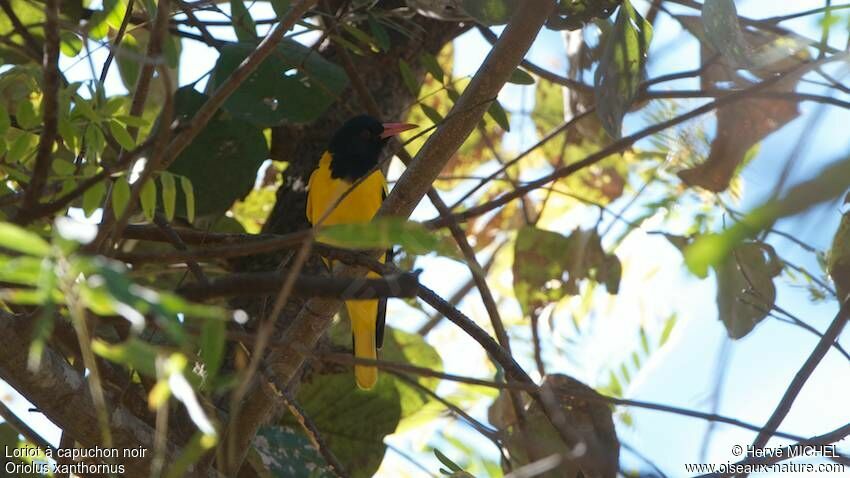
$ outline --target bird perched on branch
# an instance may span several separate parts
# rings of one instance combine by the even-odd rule
[[[417,127],[415,125],[400,123],[383,123],[365,114],[348,120],[333,136],[315,171],[311,175],[309,180],[306,213],[307,218],[312,225],[328,225],[370,222],[379,209],[387,193],[387,181],[378,165],[381,152],[390,138],[402,132]],[[354,353],[357,358],[377,359],[377,349],[382,346],[386,309],[386,299],[376,300],[346,300],[346,307],[351,323]],[[377,381],[377,368],[370,366],[355,365],[356,384],[363,389],[371,389]]]

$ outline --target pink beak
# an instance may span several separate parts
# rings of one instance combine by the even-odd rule
[[[404,131],[413,129],[418,128],[418,125],[413,124],[401,123],[383,123],[384,130],[381,134],[381,139],[386,139],[395,136]]]

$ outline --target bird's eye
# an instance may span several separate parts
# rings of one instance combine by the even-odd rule
[[[362,130],[359,135],[361,139],[368,140],[373,139],[374,136],[370,131],[366,130]]]

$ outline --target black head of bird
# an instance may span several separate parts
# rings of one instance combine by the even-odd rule
[[[328,150],[332,156],[330,168],[332,177],[336,179],[342,179],[353,181],[358,179],[373,169],[379,160],[382,150],[390,138],[404,131],[418,127],[416,125],[401,123],[383,123],[369,115],[360,115],[349,120],[335,133],[330,142]]]

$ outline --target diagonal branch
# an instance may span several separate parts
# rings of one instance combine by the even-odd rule
[[[43,129],[40,137],[31,179],[26,189],[21,210],[26,210],[37,204],[45,187],[50,166],[52,152],[58,128],[58,100],[59,78],[58,64],[59,54],[59,28],[58,24],[59,10],[59,0],[48,0],[45,7],[46,21],[44,29],[45,33],[44,52],[42,64],[43,70]]]
[[[850,300],[845,299],[837,315],[819,341],[809,357],[797,373],[785,393],[777,407],[756,439],[753,444],[754,448],[763,448],[788,413],[805,383],[825,356],[844,328],[850,318]]]

